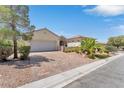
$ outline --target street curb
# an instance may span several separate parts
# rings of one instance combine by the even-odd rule
[[[71,70],[64,72],[61,73],[53,76],[47,77],[47,78],[32,82],[28,84],[26,84],[22,86],[18,87],[19,88],[61,88],[78,79],[87,74],[88,74],[93,71],[99,68],[104,65],[109,63],[110,62],[111,62],[116,59],[122,56],[124,56],[124,54],[121,53],[121,54],[111,57],[104,59],[91,63],[84,65],[80,67],[75,68]]]

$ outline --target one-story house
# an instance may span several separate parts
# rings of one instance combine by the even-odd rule
[[[77,47],[81,45],[81,40],[83,40],[85,38],[89,38],[91,37],[86,37],[79,35],[75,36],[72,37],[67,39],[67,47]]]
[[[31,51],[37,51],[35,52],[46,51],[56,51],[61,49],[62,44],[63,40],[62,42],[61,37],[54,33],[48,29],[46,28],[42,28],[44,29],[41,29],[34,31],[32,39],[30,42],[31,47]]]
[[[62,50],[63,52],[64,47],[76,47],[81,45],[81,40],[85,38],[91,38],[89,37],[85,37],[80,35],[74,36],[70,38],[68,38],[68,39],[63,36],[60,36],[54,33],[48,29],[47,28],[43,28],[43,29],[36,30],[33,32],[33,36],[31,41],[30,42],[31,48],[31,52],[35,52],[48,51],[55,51]]]

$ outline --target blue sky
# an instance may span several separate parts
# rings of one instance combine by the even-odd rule
[[[36,5],[34,6],[29,6],[30,11],[29,13],[30,21],[32,22],[30,23],[35,25],[37,30],[38,29],[45,28],[45,27],[49,29],[55,33],[59,35],[62,35],[68,38],[69,37],[77,35],[87,36],[95,38],[99,41],[104,42],[106,42],[109,37],[112,36],[120,35],[124,35],[124,6],[85,6],[48,6],[42,5],[40,6]]]

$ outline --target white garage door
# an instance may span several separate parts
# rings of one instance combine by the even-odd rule
[[[31,51],[48,51],[57,50],[57,42],[55,41],[31,41]]]

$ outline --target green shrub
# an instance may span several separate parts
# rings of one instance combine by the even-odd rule
[[[109,57],[110,56],[106,53],[101,53],[103,54],[95,54],[95,57],[102,59]]]
[[[7,58],[8,57],[13,53],[12,42],[11,40],[0,40],[0,60],[6,60]]]
[[[95,55],[94,54],[90,54],[89,53],[88,58],[93,59],[95,59]]]
[[[22,40],[18,40],[18,50],[20,54],[20,59],[25,60],[23,59],[27,59],[30,52],[30,48],[31,48],[26,41]]]
[[[106,52],[117,52],[118,49],[116,47],[107,45],[105,48],[106,48]]]
[[[68,53],[71,52],[81,53],[81,51],[80,47],[68,47],[64,49],[64,52]]]
[[[25,60],[23,59],[27,59],[30,52],[30,48],[32,47],[29,46],[22,46],[19,48],[20,58],[20,59]]]
[[[23,46],[27,46],[27,45],[26,41],[22,40],[18,40],[17,43],[18,48],[22,47]]]
[[[0,46],[2,46],[5,47],[3,46],[7,47],[12,46],[12,41],[10,40],[9,40],[4,39],[0,40]]]

